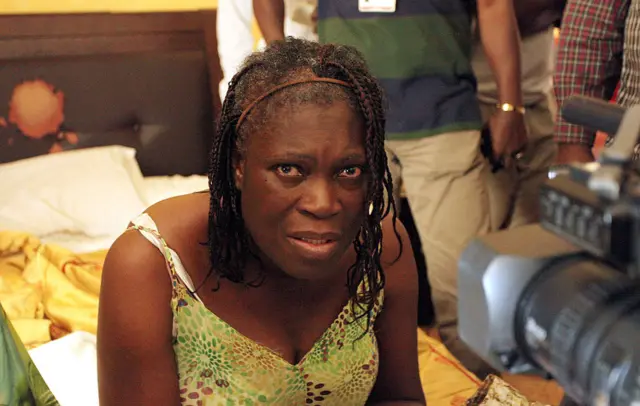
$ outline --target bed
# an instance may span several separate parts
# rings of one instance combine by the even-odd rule
[[[214,120],[220,107],[218,86],[221,76],[217,52],[215,9],[193,12],[122,14],[97,14],[0,16],[0,201],[0,302],[20,339],[32,353],[33,359],[52,388],[74,379],[80,393],[59,393],[61,404],[95,404],[95,375],[80,367],[95,363],[95,338],[100,272],[106,250],[134,217],[150,205],[165,198],[207,188],[208,149],[214,135]],[[59,363],[49,356],[62,353],[73,348],[71,368],[59,375]]]
[[[97,292],[95,270],[100,268],[100,258],[86,261],[76,255],[105,251],[127,225],[130,219],[157,201],[170,196],[206,188],[207,151],[214,134],[214,119],[220,104],[217,87],[221,76],[216,47],[215,10],[198,12],[132,14],[99,14],[0,16],[0,190],[0,244],[6,253],[21,252],[22,260],[5,253],[3,261],[29,261],[33,257],[44,258],[66,273],[73,265],[88,272]],[[94,333],[91,317],[85,317],[77,324],[69,319],[67,307],[53,313],[46,302],[69,294],[48,290],[53,284],[49,272],[40,269],[10,278],[5,271],[1,299],[10,316],[28,321],[28,328],[23,329],[19,321],[16,326],[28,345],[36,345],[46,338],[46,331],[31,337],[25,336],[45,327],[45,322],[33,323],[31,319],[52,321],[53,336],[80,329]],[[79,297],[86,306],[97,304],[97,297]],[[36,309],[39,297],[45,309]],[[46,285],[40,280],[49,277]],[[21,284],[26,276],[28,285]]]
[[[220,108],[218,86],[221,76],[217,50],[215,10],[167,13],[0,16],[0,222],[0,303],[16,333],[62,406],[97,405],[97,382],[95,364],[95,339],[101,268],[107,249],[128,224],[129,220],[158,200],[207,188],[208,148],[214,136],[215,118]],[[478,389],[480,382],[463,368],[437,340],[418,330],[421,374],[430,405],[460,405]],[[65,374],[60,373],[60,364],[65,364]]]

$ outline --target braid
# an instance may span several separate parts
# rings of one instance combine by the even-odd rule
[[[261,281],[245,281],[244,270],[249,255],[258,258],[253,251],[251,237],[245,227],[241,210],[241,194],[235,184],[233,165],[234,154],[242,153],[247,135],[263,129],[277,113],[277,108],[303,103],[330,103],[336,100],[344,100],[362,115],[366,129],[364,143],[369,175],[364,209],[365,215],[360,229],[353,243],[357,259],[347,272],[347,288],[353,304],[365,311],[354,311],[358,318],[367,317],[366,331],[370,328],[372,311],[384,286],[385,279],[380,260],[382,248],[381,220],[391,212],[397,239],[395,202],[392,196],[393,187],[384,147],[385,129],[384,99],[382,89],[369,71],[361,54],[352,47],[337,45],[323,45],[303,40],[290,38],[270,45],[265,51],[254,54],[247,58],[242,68],[232,79],[222,107],[216,138],[211,149],[209,174],[210,204],[208,245],[211,267],[210,273],[233,282],[257,286]],[[239,130],[235,127],[242,112],[252,101],[273,87],[292,80],[308,77],[311,73],[321,77],[337,79],[349,83],[350,88],[323,83],[311,83],[283,90],[259,103],[246,118]]]
[[[246,260],[246,254],[251,252],[248,237],[240,209],[240,193],[235,186],[235,181],[233,171],[233,152],[238,140],[236,132],[236,125],[241,113],[236,104],[235,87],[244,75],[251,70],[254,66],[247,66],[236,74],[230,82],[228,91],[222,106],[217,133],[210,154],[209,188],[210,192],[210,211],[208,223],[208,243],[211,268],[207,276],[196,291],[203,286],[210,275],[215,271],[217,275],[236,283],[245,283],[243,271]]]
[[[363,309],[370,310],[375,302],[377,293],[383,289],[385,279],[380,260],[382,248],[382,236],[381,221],[388,214],[392,207],[394,230],[397,235],[395,202],[392,196],[393,188],[391,176],[384,147],[384,139],[385,117],[382,107],[382,93],[374,80],[361,72],[352,73],[342,64],[328,61],[327,65],[338,68],[353,86],[357,94],[359,107],[365,120],[366,131],[365,142],[365,148],[368,164],[371,169],[365,210],[367,214],[357,237],[354,241],[354,247],[357,259],[348,271],[348,285],[350,296],[358,298],[356,302]],[[367,324],[370,323],[370,311],[362,312],[354,312],[354,314],[367,315]],[[365,282],[365,288],[363,292],[357,293],[361,280]],[[390,203],[385,208],[384,197],[386,191]]]

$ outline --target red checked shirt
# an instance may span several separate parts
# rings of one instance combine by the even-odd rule
[[[619,79],[620,87],[617,102],[626,106],[640,103],[640,0],[568,0],[562,22],[554,80],[556,98],[560,107],[565,99],[572,95],[579,94],[608,100],[612,97]],[[555,134],[558,143],[582,144],[593,145],[595,133],[580,126],[569,124],[558,115]]]

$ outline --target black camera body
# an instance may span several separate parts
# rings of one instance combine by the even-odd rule
[[[541,219],[537,224],[491,234],[471,242],[460,258],[458,281],[459,303],[459,328],[461,339],[496,369],[513,373],[533,373],[554,378],[576,403],[587,405],[640,406],[640,240],[640,179],[631,157],[640,132],[640,105],[626,110],[611,104],[578,97],[568,100],[562,112],[568,121],[617,134],[614,143],[603,153],[598,162],[572,165],[554,170],[540,192]]]

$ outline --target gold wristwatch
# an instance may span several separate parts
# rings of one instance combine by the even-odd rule
[[[525,108],[522,106],[516,106],[512,104],[508,103],[498,103],[497,105],[496,103],[496,108],[502,111],[506,112],[510,112],[514,111],[519,113],[521,114],[525,114]]]

